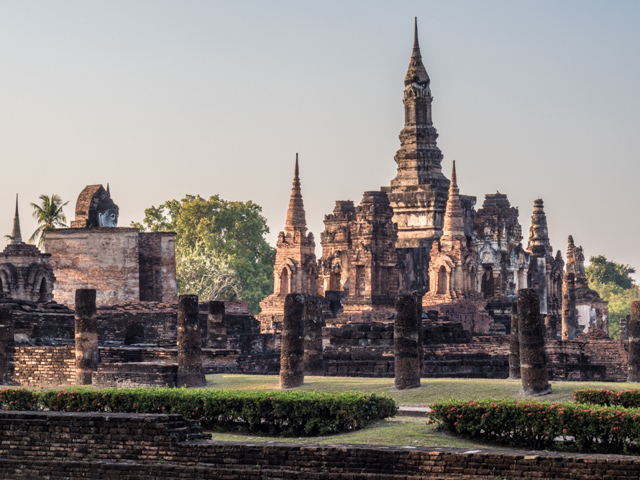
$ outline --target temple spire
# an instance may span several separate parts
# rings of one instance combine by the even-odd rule
[[[527,250],[535,255],[541,255],[545,254],[552,255],[553,251],[550,242],[548,231],[546,215],[544,211],[544,203],[542,199],[536,199],[534,202],[534,208],[531,223]]]
[[[14,244],[23,243],[21,235],[20,222],[19,218],[18,205],[18,194],[16,194],[16,200],[15,213],[13,225],[13,230],[11,236],[11,243]]]
[[[415,18],[413,52],[412,53],[410,63],[404,82],[406,86],[414,83],[422,85],[428,85],[430,81],[429,77],[423,63],[420,50],[418,36],[417,17]]]
[[[296,152],[296,159],[294,171],[294,176],[291,196],[288,209],[285,228],[285,232],[292,233],[296,230],[301,230],[304,236],[306,232],[306,219],[301,191],[299,175],[298,155]]]
[[[456,172],[455,161],[453,163],[451,181],[449,189],[449,194],[446,206],[443,229],[442,242],[452,242],[455,240],[461,240],[465,239],[464,223],[464,219],[457,181],[457,176]]]

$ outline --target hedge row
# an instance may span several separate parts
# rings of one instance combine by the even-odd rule
[[[605,389],[580,389],[574,391],[573,396],[576,401],[580,403],[586,403],[600,405],[604,405],[621,406],[627,408],[640,408],[640,390],[628,390],[616,392],[616,391]]]
[[[395,415],[397,408],[395,401],[390,398],[373,394],[345,393],[323,394],[315,392],[282,391],[270,392],[257,392],[210,390],[191,390],[166,388],[45,390],[11,389],[0,389],[0,408],[7,410],[43,410],[77,412],[178,413],[186,418],[199,421],[203,427],[223,431],[241,431],[289,436],[309,436],[333,434],[360,428],[373,421]]]
[[[575,450],[584,452],[625,453],[629,454],[640,452],[640,410],[569,403],[544,403],[509,400],[489,400],[476,401],[451,401],[432,405],[431,421],[436,421],[444,428],[452,432],[478,439],[521,448]]]

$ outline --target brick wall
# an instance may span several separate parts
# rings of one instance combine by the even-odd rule
[[[130,388],[143,386],[148,387],[176,387],[177,381],[177,374],[178,368],[176,364],[168,364],[145,362],[139,363],[100,363],[96,372],[93,372],[92,379],[92,386],[99,388]]]
[[[176,234],[172,232],[140,232],[139,237],[140,290],[140,301],[171,302],[177,301],[177,289],[175,255],[175,240]]]
[[[311,480],[419,480],[427,478],[434,480],[485,480],[501,478],[568,480],[578,478],[582,480],[621,479],[635,479],[640,477],[640,458],[611,455],[588,455],[509,450],[471,450],[423,447],[419,448],[277,443],[243,443],[205,441],[202,434],[179,415],[69,413],[1,411],[0,416],[0,478],[105,478],[123,480],[142,478],[173,479],[187,478],[210,479],[247,479],[266,480],[304,478]]]
[[[53,230],[46,235],[46,250],[51,256],[50,262],[56,277],[53,293],[55,302],[70,306],[75,303],[75,290],[79,288],[95,288],[97,292],[97,305],[110,305],[139,300],[139,271],[138,228],[98,228],[86,229],[74,228]]]
[[[12,380],[22,386],[48,386],[67,385],[75,383],[75,354],[74,347],[14,347]]]

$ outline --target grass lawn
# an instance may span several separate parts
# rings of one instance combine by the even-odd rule
[[[305,377],[305,384],[298,389],[306,391],[333,392],[354,391],[364,393],[384,394],[395,399],[400,405],[413,406],[423,406],[452,398],[466,400],[491,397],[496,398],[515,397],[519,398],[520,380],[468,379],[421,379],[421,388],[403,391],[395,389],[393,378],[317,377]],[[337,435],[321,437],[291,438],[258,436],[235,433],[212,433],[212,439],[218,441],[265,442],[295,442],[329,444],[355,444],[473,448],[489,448],[493,446],[469,441],[436,430],[434,426],[426,424],[425,418],[401,417],[394,418],[377,422],[361,430]],[[207,388],[239,390],[278,390],[278,376],[216,374],[207,376]],[[597,382],[552,382],[552,394],[531,399],[543,401],[573,401],[572,394],[575,389],[586,388],[606,388],[616,390],[633,389],[638,388],[638,384]]]
[[[383,394],[395,399],[400,405],[415,406],[422,406],[444,400],[453,399],[466,400],[484,398],[491,398],[519,397],[520,380],[482,379],[421,379],[421,388],[406,390],[397,390],[394,386],[394,378],[319,377],[306,376],[304,385],[298,389],[305,391],[334,392],[354,391],[364,393]],[[214,374],[216,375],[207,375],[207,388],[242,390],[278,390],[279,376]],[[542,401],[573,401],[572,395],[574,390],[584,388],[606,388],[615,390],[636,389],[639,384],[629,383],[586,382],[551,382],[553,391],[550,395],[530,398]]]
[[[261,442],[288,442],[326,444],[355,444],[378,445],[407,446],[450,447],[467,448],[487,448],[487,445],[477,443],[453,436],[445,432],[437,431],[433,425],[427,425],[424,418],[404,417],[395,417],[395,418],[376,422],[360,430],[336,435],[317,437],[273,437],[239,434],[241,433],[212,433],[212,439],[218,441]]]

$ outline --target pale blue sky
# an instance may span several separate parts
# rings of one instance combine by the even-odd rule
[[[411,52],[414,16],[418,17],[423,58],[432,81],[434,121],[444,156],[443,169],[449,177],[452,159],[457,161],[461,193],[478,196],[478,208],[486,193],[504,192],[519,209],[523,233],[527,237],[534,198],[544,198],[553,247],[565,253],[567,234],[572,234],[587,256],[601,254],[640,269],[639,170],[640,91],[640,2],[634,1],[264,1],[0,1],[0,152],[4,182],[0,212],[0,230],[10,234],[14,194],[20,193],[24,236],[35,228],[28,205],[43,193],[57,193],[70,202],[66,210],[71,220],[77,195],[88,184],[109,182],[124,225],[142,218],[145,207],[187,194],[216,195],[232,200],[253,200],[262,206],[271,229],[270,242],[283,227],[296,151],[300,154],[301,180],[309,227],[319,241],[323,215],[332,211],[335,200],[351,199],[358,203],[364,191],[386,186],[395,174],[394,156],[403,122],[403,80]]]

